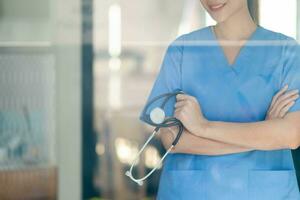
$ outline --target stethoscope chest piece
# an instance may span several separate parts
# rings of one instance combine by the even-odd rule
[[[164,110],[159,107],[157,107],[153,109],[150,113],[150,118],[152,122],[156,124],[160,124],[164,122],[165,118],[165,114]]]

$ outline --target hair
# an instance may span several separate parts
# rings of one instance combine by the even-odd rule
[[[258,14],[259,4],[258,0],[247,0],[247,2],[250,14],[253,20],[258,23],[259,19]]]

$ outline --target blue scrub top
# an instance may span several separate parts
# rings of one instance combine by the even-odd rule
[[[280,33],[273,32],[259,25],[242,48],[234,63],[230,65],[211,27],[206,27],[179,37],[168,46],[161,68],[149,96],[148,101],[161,94],[179,89],[192,96],[196,97],[200,104],[204,115],[209,120],[231,122],[255,122],[264,120],[273,97],[285,84],[289,84],[289,89],[300,89],[300,47],[294,39]],[[300,199],[291,151],[287,149],[270,151],[261,151],[257,150],[248,152],[217,156],[182,154],[169,154],[165,160],[159,186],[157,199],[162,200],[180,199],[189,200],[245,200],[295,200]],[[172,116],[174,112],[175,97],[165,107],[167,116]],[[288,112],[300,111],[300,101],[296,101],[295,105]],[[160,102],[156,102],[149,109],[156,107]]]

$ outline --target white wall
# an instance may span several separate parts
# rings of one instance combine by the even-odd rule
[[[260,0],[259,2],[260,24],[265,27],[271,30],[275,31],[280,32],[289,36],[296,38],[297,34],[297,3],[299,4],[297,0],[275,0],[277,1],[271,0]]]

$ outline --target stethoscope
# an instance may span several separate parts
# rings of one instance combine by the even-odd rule
[[[165,114],[164,109],[166,104],[171,98],[172,97],[177,95],[178,94],[183,94],[185,93],[180,90],[175,90],[174,92],[162,94],[154,98],[147,103],[142,113],[142,119],[148,124],[155,127],[154,131],[145,143],[135,158],[131,166],[129,171],[126,171],[125,175],[129,177],[140,186],[143,185],[143,181],[149,177],[161,164],[165,158],[176,145],[178,142],[183,132],[184,128],[183,124],[177,119],[173,117],[166,119],[165,118]],[[155,136],[159,130],[161,128],[172,127],[177,125],[178,129],[178,133],[176,137],[169,148],[158,163],[147,175],[142,178],[134,178],[132,174],[133,167],[137,164],[138,161],[141,154],[149,143]],[[157,101],[164,98],[164,100],[161,105],[162,106],[157,107],[152,110],[151,109],[150,115],[146,114],[150,106]]]

